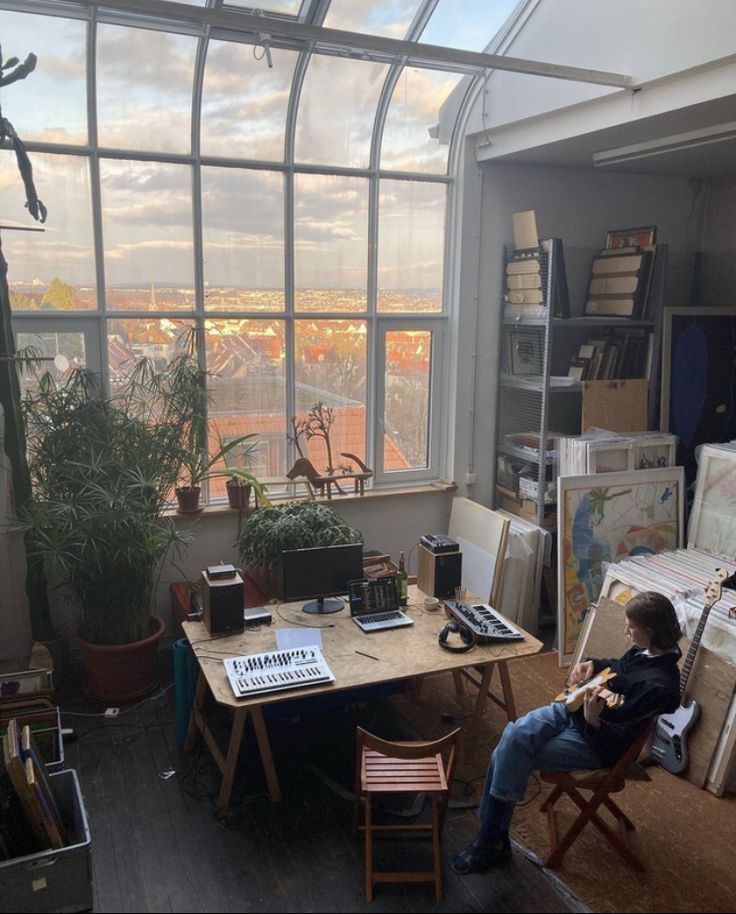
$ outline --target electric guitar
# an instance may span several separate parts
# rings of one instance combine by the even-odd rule
[[[651,757],[668,771],[678,774],[686,770],[689,763],[687,740],[688,734],[700,716],[700,705],[694,700],[685,706],[681,701],[680,707],[671,714],[662,714],[657,719],[651,747]],[[705,589],[706,598],[701,616],[680,675],[680,695],[684,696],[688,682],[710,610],[722,597],[722,586],[728,577],[728,572],[721,569],[716,569],[715,577]]]
[[[566,688],[561,693],[557,695],[554,701],[564,701],[571,712],[577,711],[583,704],[586,692],[590,689],[603,685],[617,675],[607,666],[596,675],[585,681]],[[612,693],[606,689],[602,689],[601,696],[609,707],[618,706],[622,700],[622,696]]]

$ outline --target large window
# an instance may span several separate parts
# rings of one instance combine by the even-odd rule
[[[301,449],[321,471],[328,461],[320,438],[294,438],[295,426],[318,404],[329,411],[334,467],[351,465],[352,454],[376,470],[374,484],[404,483],[443,476],[439,444],[444,339],[449,309],[444,293],[446,220],[453,187],[446,148],[435,137],[440,108],[459,78],[456,74],[402,69],[402,65],[270,47],[265,25],[263,46],[252,46],[216,30],[181,34],[141,14],[117,15],[102,8],[46,4],[36,17],[4,8],[0,0],[0,29],[4,57],[38,55],[38,67],[26,80],[3,89],[3,111],[27,142],[39,194],[50,210],[43,232],[4,232],[3,237],[18,344],[35,346],[48,359],[65,354],[69,364],[99,368],[112,389],[124,378],[134,357],[147,356],[162,367],[194,327],[200,334],[199,358],[211,374],[210,431],[214,444],[254,432],[261,442],[252,468],[260,477],[283,477]],[[427,22],[424,0],[376,1],[370,9],[346,0],[332,0],[324,25],[416,40]],[[0,198],[4,219],[35,226],[24,214],[22,186],[10,151],[0,151]],[[293,17],[309,5],[280,0],[264,11]]]

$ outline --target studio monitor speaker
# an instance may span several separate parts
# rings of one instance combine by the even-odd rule
[[[455,596],[455,589],[461,585],[462,557],[461,552],[433,553],[421,544],[418,547],[417,584],[420,590],[426,594],[443,599]]]
[[[244,582],[238,573],[226,578],[210,578],[204,571],[202,575],[203,619],[204,623],[210,635],[240,632],[244,631]]]

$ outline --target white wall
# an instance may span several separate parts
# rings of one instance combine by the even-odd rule
[[[710,187],[705,228],[703,238],[703,258],[699,301],[697,303],[704,306],[716,307],[736,305],[736,176],[712,182]]]
[[[421,534],[428,532],[446,532],[448,528],[452,494],[437,490],[436,492],[386,495],[345,501],[333,500],[332,506],[345,521],[363,533],[366,549],[378,549],[391,554],[396,561],[401,550],[406,553],[410,573],[416,573],[416,555],[411,553]],[[200,514],[193,522],[177,515],[177,522],[193,530],[195,538],[178,568],[170,567],[166,569],[159,590],[157,601],[158,612],[169,624],[170,612],[169,583],[185,579],[197,581],[204,566],[222,561],[239,565],[236,543],[238,512]]]
[[[699,182],[670,178],[547,167],[490,164],[485,167],[482,207],[483,252],[477,347],[479,389],[475,398],[482,406],[476,415],[474,460],[479,478],[472,495],[477,501],[490,506],[493,502],[493,484],[498,336],[502,282],[502,245],[512,241],[512,213],[532,209],[536,211],[539,237],[561,236],[565,247],[572,312],[581,313],[592,254],[604,245],[606,229],[655,224],[658,228],[658,241],[669,245],[669,268],[666,286],[666,304],[685,305],[689,288],[693,253],[700,249],[706,193]],[[456,442],[456,468],[464,465],[468,457],[462,435]],[[461,361],[460,371],[469,371],[469,365]],[[468,313],[467,322],[474,323],[475,315]],[[463,404],[458,402],[458,416],[463,413]]]

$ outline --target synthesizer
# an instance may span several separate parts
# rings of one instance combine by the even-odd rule
[[[496,641],[515,641],[524,640],[524,635],[507,619],[488,604],[468,604],[457,602],[445,601],[455,619],[465,624],[473,633],[478,644]]]
[[[237,698],[243,698],[266,692],[288,689],[293,689],[335,681],[335,678],[323,656],[320,648],[315,645],[297,648],[245,655],[224,660],[225,668],[232,688]]]

